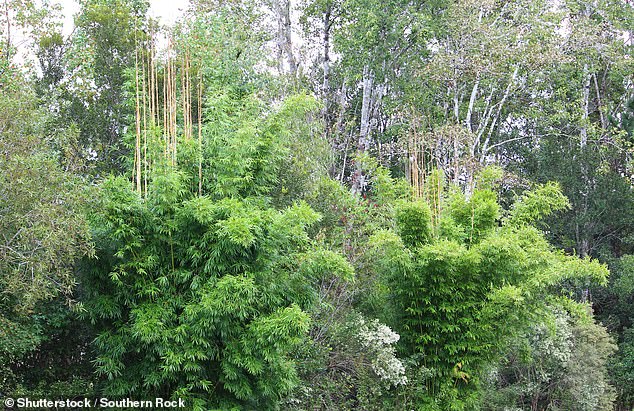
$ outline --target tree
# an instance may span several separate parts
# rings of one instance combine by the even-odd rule
[[[55,87],[55,93],[48,93],[52,106],[56,108],[57,117],[50,127],[57,128],[74,123],[80,131],[77,140],[71,147],[73,154],[84,162],[85,172],[97,176],[104,176],[111,172],[119,172],[125,169],[124,159],[127,149],[123,139],[126,127],[135,113],[127,103],[126,72],[134,68],[136,48],[146,40],[148,28],[145,16],[148,5],[145,1],[130,2],[115,0],[86,0],[81,3],[81,10],[76,19],[76,27],[71,37],[60,52],[60,40],[57,36],[44,37],[40,42],[39,53],[44,75],[43,83],[51,83],[48,87]],[[45,57],[58,56],[63,53],[63,59]],[[61,70],[64,74],[55,73]]]
[[[359,194],[366,190],[368,177],[354,157],[378,151],[380,162],[390,150],[381,150],[380,142],[375,141],[374,134],[386,132],[387,128],[401,119],[393,121],[388,110],[401,111],[395,108],[405,86],[405,79],[411,67],[416,66],[420,59],[427,54],[425,44],[428,9],[433,9],[437,4],[412,4],[404,2],[311,1],[306,4],[301,19],[306,27],[312,22],[319,22],[319,34],[307,28],[311,42],[319,41],[323,49],[317,52],[318,57],[314,64],[312,82],[316,93],[324,98],[325,132],[335,151],[337,162],[331,172],[331,176],[350,183],[354,193]]]
[[[484,409],[497,409],[510,406],[533,410],[550,409],[583,410],[612,410],[617,391],[610,385],[607,369],[609,357],[614,354],[616,347],[605,328],[594,322],[588,312],[584,311],[569,313],[562,307],[550,307],[542,323],[533,324],[527,334],[518,336],[498,366],[493,367],[485,379]]]
[[[603,287],[593,287],[590,291],[597,318],[605,325],[617,341],[619,350],[611,359],[610,366],[610,376],[618,394],[617,410],[626,410],[634,404],[634,398],[630,383],[633,374],[632,359],[632,328],[634,316],[634,302],[632,298],[634,291],[634,258],[630,255],[624,255],[619,258],[611,257],[605,257],[610,267],[611,274],[609,284]]]
[[[632,407],[634,403],[634,393],[631,388],[634,380],[634,333],[631,328],[625,330],[622,334],[622,339],[619,345],[619,353],[613,365],[614,382],[617,386],[617,390],[619,395],[618,410],[625,410]]]
[[[85,193],[80,184],[81,180],[61,168],[58,162],[58,153],[52,151],[45,131],[46,113],[37,107],[38,102],[31,87],[17,70],[10,68],[0,75],[0,87],[3,91],[0,98],[0,188],[0,339],[0,387],[5,392],[12,392],[23,382],[24,374],[20,366],[49,339],[48,331],[51,323],[60,320],[59,312],[47,311],[47,305],[56,307],[70,301],[76,281],[74,267],[75,260],[91,252],[87,224],[82,212]],[[66,307],[60,311],[68,315]]]
[[[617,232],[624,233],[631,231],[628,221],[605,219],[604,215],[619,216],[622,212],[618,207],[629,208],[631,203],[629,185],[625,169],[630,157],[628,145],[621,136],[609,123],[608,119],[617,113],[626,111],[625,104],[631,93],[631,86],[628,76],[632,68],[627,45],[621,38],[621,22],[630,12],[625,5],[617,2],[581,3],[570,1],[563,5],[561,19],[569,19],[569,30],[559,32],[563,42],[554,49],[562,64],[554,70],[548,69],[535,73],[534,95],[544,97],[532,99],[531,110],[523,117],[528,125],[525,135],[533,135],[531,143],[512,143],[506,149],[510,157],[521,153],[517,159],[509,162],[509,170],[522,175],[530,175],[536,182],[558,181],[573,206],[560,221],[547,221],[552,227],[554,241],[560,246],[575,249],[578,255],[598,256],[601,248],[619,242]]]

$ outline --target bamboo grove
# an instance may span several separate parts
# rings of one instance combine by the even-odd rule
[[[71,27],[62,17],[68,10],[45,1],[7,0],[0,4],[0,401],[30,398],[95,402],[113,400],[102,408],[125,409],[127,400],[150,401],[153,409],[169,400],[187,410],[630,411],[634,405],[634,73],[631,2],[619,0],[433,0],[273,0],[265,2],[190,0],[183,11],[167,1],[81,0]],[[163,10],[175,23],[162,25],[152,16]]]

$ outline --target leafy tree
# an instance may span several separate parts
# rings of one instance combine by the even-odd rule
[[[47,310],[48,305],[58,307],[71,298],[76,281],[74,270],[75,259],[91,252],[88,229],[82,210],[85,192],[80,186],[81,180],[60,168],[56,154],[50,149],[45,131],[46,113],[37,107],[37,100],[29,83],[14,68],[0,74],[0,86],[3,91],[0,97],[0,236],[0,331],[0,386],[3,391],[13,392],[24,377],[20,364],[54,337],[49,334],[51,324],[68,314],[67,307],[52,313]],[[58,381],[54,375],[49,381]]]
[[[44,36],[40,39],[38,53],[42,65],[43,77],[39,84],[49,91],[45,95],[58,115],[50,125],[52,129],[62,128],[69,124],[75,124],[79,131],[77,138],[68,148],[78,161],[83,159],[84,172],[89,172],[93,175],[103,176],[110,172],[119,172],[125,169],[124,159],[127,152],[123,139],[126,127],[134,113],[132,108],[128,105],[126,91],[127,71],[134,68],[137,48],[148,36],[143,30],[148,28],[145,16],[148,6],[146,1],[87,0],[80,3],[81,10],[75,20],[75,30],[66,45],[57,34]]]
[[[613,409],[616,391],[609,383],[607,370],[608,358],[614,353],[616,346],[602,326],[595,324],[588,314],[583,312],[569,314],[563,307],[552,307],[546,313],[543,323],[533,325],[528,333],[520,336],[511,345],[509,352],[497,367],[493,368],[485,380],[484,409],[495,409],[512,406],[522,409],[609,410]]]
[[[619,353],[612,366],[614,382],[617,387],[618,396],[618,410],[625,410],[632,407],[634,403],[634,393],[632,389],[634,378],[634,333],[630,327],[622,333],[622,340],[619,345]]]
[[[596,316],[608,329],[617,340],[619,348],[618,352],[611,358],[610,369],[610,375],[618,393],[617,410],[625,410],[632,407],[633,399],[630,381],[632,377],[631,346],[632,339],[631,335],[632,323],[634,316],[634,267],[634,258],[630,255],[624,255],[619,258],[607,258],[611,273],[609,284],[603,287],[594,287],[590,290],[593,303],[596,310]]]

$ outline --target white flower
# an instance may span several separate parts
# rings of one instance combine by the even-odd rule
[[[407,378],[405,375],[405,368],[401,361],[396,357],[395,348],[391,345],[396,343],[401,337],[387,326],[381,323],[376,319],[368,324],[361,318],[358,323],[359,325],[359,339],[362,345],[374,355],[371,365],[374,372],[383,380],[387,381],[394,386],[407,383]]]

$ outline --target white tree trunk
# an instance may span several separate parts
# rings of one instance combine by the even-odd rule
[[[582,122],[580,132],[580,148],[584,149],[587,144],[587,123],[589,116],[589,97],[590,91],[591,75],[589,72],[588,64],[586,63],[583,68],[584,80],[583,88],[582,93]]]
[[[290,8],[291,4],[290,0],[272,0],[272,7],[277,18],[278,28],[277,38],[278,54],[278,67],[281,74],[284,70],[284,58],[289,66],[289,73],[293,76],[295,76],[297,71],[297,65],[292,48],[292,26],[290,16]]]
[[[498,108],[494,117],[491,124],[481,152],[480,163],[484,163],[489,147],[490,140],[492,136],[493,132],[501,114],[504,105],[510,94],[512,88],[516,80],[519,71],[519,67],[517,65],[508,84],[504,94],[502,98],[498,104]]]
[[[479,83],[479,75],[478,75],[473,87],[470,98],[466,117],[465,124],[469,132],[471,133],[473,132],[472,121],[472,115],[474,106],[478,91]]]
[[[357,149],[358,158],[369,149],[369,136],[371,129],[371,115],[374,78],[373,74],[367,65],[365,65],[363,75],[363,87],[362,102],[361,119]],[[353,194],[360,194],[364,190],[366,183],[361,164],[357,160],[352,180],[352,188],[351,190]]]
[[[369,147],[369,142],[368,138],[370,130],[370,126],[372,102],[372,96],[374,81],[374,77],[368,66],[364,67],[363,82],[363,86],[362,107],[359,140],[358,148],[360,152],[365,152]]]

